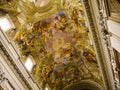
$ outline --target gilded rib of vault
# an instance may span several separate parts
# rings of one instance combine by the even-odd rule
[[[88,29],[86,28],[84,15],[82,6],[81,5],[80,0],[52,0],[46,5],[42,7],[36,7],[34,3],[27,0],[24,2],[23,0],[19,0],[19,2],[14,1],[12,2],[8,1],[10,2],[3,3],[5,2],[1,2],[0,10],[5,11],[2,13],[7,12],[12,18],[16,26],[16,30],[9,30],[7,33],[11,40],[12,39],[19,47],[19,49],[22,57],[26,57],[31,56],[34,58],[36,64],[32,70],[31,74],[32,74],[33,78],[37,81],[42,88],[45,89],[46,85],[49,89],[56,90],[60,90],[64,89],[65,86],[82,81],[83,80],[89,79],[101,84],[102,82],[97,63],[95,54],[93,48],[90,43],[90,41],[88,35]],[[10,6],[11,4],[11,8],[9,8]],[[16,18],[12,17],[15,16]],[[13,13],[10,12],[15,12]]]

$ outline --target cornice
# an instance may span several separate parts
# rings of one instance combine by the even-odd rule
[[[7,63],[11,68],[15,74],[21,82],[23,85],[24,86],[29,90],[41,90],[41,89],[38,85],[33,79],[29,73],[26,69],[21,60],[20,61],[20,56],[19,55],[15,49],[15,48],[11,42],[9,40],[5,34],[1,29],[0,32],[0,49],[3,53],[3,55]]]
[[[94,40],[96,52],[97,52],[97,57],[100,58],[98,59],[102,61],[98,61],[100,65],[100,66],[104,66],[100,68],[102,69],[102,71],[105,83],[106,84],[107,88],[109,89],[107,90],[111,90],[109,88],[109,86],[107,86],[107,85],[109,85],[108,79],[105,77],[107,77],[106,73],[107,73],[105,70],[104,62],[101,60],[104,60],[103,57],[100,56],[102,56],[100,46],[98,41],[99,39],[97,35],[96,28],[93,22],[95,21],[93,20],[90,8],[88,1],[89,0],[83,0],[84,4],[86,9],[87,15],[91,29],[91,31],[90,31],[92,34]]]
[[[103,78],[105,89],[106,90],[113,90],[115,89],[114,84],[113,86],[114,81],[112,82],[113,79],[111,79],[115,77],[114,76],[109,74],[113,74],[111,67],[109,64],[107,65],[107,61],[106,60],[108,59],[110,64],[109,56],[108,53],[110,52],[106,49],[108,48],[109,40],[107,40],[106,34],[108,33],[105,26],[103,24],[104,21],[102,20],[106,19],[102,17],[104,16],[100,15],[104,13],[102,13],[98,11],[99,12],[94,12],[92,7],[91,2],[95,2],[95,0],[94,1],[90,0],[82,0],[82,1],[84,8],[86,16],[86,17],[88,24],[90,33],[91,33],[94,45],[94,50],[95,48],[98,64]],[[98,20],[96,20],[95,15],[95,13],[98,13]],[[98,24],[100,25],[98,27],[96,23],[98,22],[102,22]],[[108,57],[108,58],[106,58],[105,53]],[[104,37],[102,37],[102,36],[103,33],[103,36],[106,36]],[[100,31],[97,30],[102,30]],[[105,44],[104,46],[102,45]],[[104,52],[107,51],[106,53]]]
[[[6,59],[8,64],[12,67],[10,68],[13,68],[13,70],[16,75],[17,76],[21,78],[23,85],[27,86],[28,90],[32,90],[31,86],[29,84],[24,77],[19,69],[13,61],[11,57],[6,50],[2,43],[0,41],[0,48],[2,51],[4,55],[7,59]],[[4,73],[4,72],[3,71],[3,73]],[[2,75],[3,77],[3,74]]]

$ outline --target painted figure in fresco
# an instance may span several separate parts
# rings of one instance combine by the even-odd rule
[[[81,6],[78,4],[76,0],[67,0],[64,3],[63,8],[61,5],[61,11],[58,11],[58,13],[52,16],[48,17],[45,18],[33,23],[32,27],[33,28],[28,30],[26,29],[21,30],[21,32],[16,33],[16,35],[15,39],[21,47],[22,48],[21,52],[25,52],[22,54],[26,56],[31,55],[35,58],[36,62],[36,67],[34,68],[33,75],[36,80],[38,80],[40,85],[43,86],[43,90],[47,84],[51,89],[56,90],[61,90],[66,86],[73,83],[78,82],[85,79],[94,78],[98,80],[99,80],[99,74],[95,56],[93,51],[89,44],[89,40],[87,30],[85,26],[85,21],[82,15],[83,13]]]

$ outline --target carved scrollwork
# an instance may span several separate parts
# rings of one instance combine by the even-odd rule
[[[2,67],[0,65],[0,83],[5,80],[5,74]]]
[[[100,20],[101,22],[100,23],[102,36],[106,45],[108,49],[108,51],[110,58],[111,62],[111,66],[113,70],[114,76],[114,83],[118,89],[119,87],[120,89],[119,84],[119,79],[117,77],[118,73],[117,75],[116,68],[116,64],[115,59],[113,54],[113,50],[111,45],[110,38],[111,34],[108,32],[107,27],[107,22],[106,24],[107,19],[105,15],[104,14],[104,7],[101,7],[100,12],[99,10]],[[100,3],[102,4],[104,3]],[[104,5],[100,5],[102,6]],[[111,1],[112,1],[113,0],[111,0]],[[117,0],[115,0],[115,1],[116,1]]]
[[[109,46],[109,37],[110,35],[106,27],[106,17],[102,16],[105,14],[103,14],[103,10],[100,10],[99,15],[100,13],[100,22],[101,28],[101,32],[103,36],[103,38],[105,42],[106,45]]]

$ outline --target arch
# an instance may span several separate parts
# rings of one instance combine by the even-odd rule
[[[84,80],[80,81],[76,83],[71,84],[65,87],[63,90],[104,90],[104,87],[96,82],[92,80]]]

